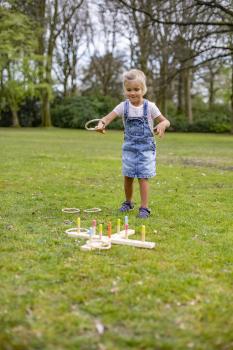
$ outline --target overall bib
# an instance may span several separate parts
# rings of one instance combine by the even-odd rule
[[[150,128],[148,120],[148,101],[144,99],[143,108],[143,116],[139,117],[130,117],[129,112],[129,102],[127,99],[124,104],[124,122],[125,126],[124,137],[124,141],[122,149],[122,158],[123,170],[122,168],[123,175],[132,178],[148,178],[152,177],[156,175],[156,148],[154,140],[154,136]]]

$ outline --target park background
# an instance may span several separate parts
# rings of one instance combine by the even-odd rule
[[[233,108],[232,1],[178,0],[159,1],[117,0],[108,1],[68,0],[35,1],[35,0],[0,1],[0,218],[0,269],[1,273],[0,294],[0,350],[129,350],[231,350],[233,346],[232,272],[233,198],[232,164],[233,154]],[[136,218],[139,201],[139,191],[135,186],[135,200],[136,210],[129,213],[129,226],[136,229],[135,239],[140,239],[141,225],[146,224],[146,240],[156,242],[156,249],[150,250],[115,245],[108,251],[81,252],[80,247],[84,242],[67,236],[64,231],[76,225],[77,215],[61,213],[63,207],[79,207],[82,227],[89,227],[94,217],[107,231],[107,223],[111,221],[113,229],[119,217],[124,221],[117,209],[124,198],[121,170],[121,150],[123,131],[108,129],[105,135],[83,130],[86,121],[106,114],[123,98],[121,78],[123,71],[134,67],[141,68],[147,74],[148,98],[154,101],[171,121],[171,127],[162,140],[156,137],[157,149],[157,175],[150,183],[150,206],[152,214],[146,222]],[[82,210],[94,206],[103,210],[94,216]],[[121,130],[122,124],[118,120],[110,127]]]
[[[104,115],[123,99],[121,79],[124,70],[136,67],[144,71],[147,77],[148,91],[147,97],[158,105],[163,114],[171,120],[171,130],[176,131],[233,132],[233,53],[232,30],[233,14],[231,1],[172,0],[168,1],[101,1],[77,1],[67,0],[39,1],[13,1],[1,1],[0,8],[0,126],[52,126],[71,128],[83,128],[86,120]],[[113,128],[122,128],[120,122],[113,124]]]

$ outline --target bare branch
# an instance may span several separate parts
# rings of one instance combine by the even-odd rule
[[[217,8],[219,9],[226,14],[231,16],[232,18],[233,16],[233,11],[232,11],[229,9],[223,6],[219,3],[215,2],[217,1],[212,2],[214,1],[209,1],[195,0],[195,1],[197,5],[201,5],[216,9]]]
[[[233,22],[212,21],[207,22],[205,21],[186,21],[188,22],[181,21],[161,20],[159,18],[155,17],[150,13],[142,8],[138,8],[134,6],[128,4],[126,1],[122,0],[117,0],[121,3],[128,8],[133,9],[131,10],[137,11],[143,13],[149,17],[152,23],[157,23],[167,25],[172,25],[185,26],[183,27],[190,26],[196,26],[200,25],[207,26],[215,26],[213,27],[220,26],[226,26],[233,27]]]
[[[59,30],[58,29],[55,35],[54,36],[55,41],[57,38],[64,29],[67,24],[71,19],[75,13],[78,8],[83,4],[84,0],[80,0],[79,4],[75,5],[72,9],[70,13],[64,20],[63,24]]]

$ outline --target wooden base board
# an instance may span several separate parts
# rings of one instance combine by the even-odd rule
[[[118,232],[111,235],[111,242],[112,244],[125,245],[137,247],[142,248],[152,249],[155,247],[155,243],[146,241],[134,240],[127,238],[125,238],[126,235],[125,230]],[[71,237],[79,238],[88,239],[90,238],[89,234],[85,232],[81,232],[79,233],[77,232],[77,228],[72,228],[67,230],[66,229],[66,234]],[[135,230],[129,229],[127,231],[127,236],[131,236],[131,235],[135,234]],[[87,245],[84,245],[82,250],[92,250],[87,247]],[[93,238],[97,238],[100,236],[98,235],[94,235]],[[101,236],[104,238],[102,239],[106,239],[109,237],[105,236]]]

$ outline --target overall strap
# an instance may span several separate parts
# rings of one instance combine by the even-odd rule
[[[124,118],[128,118],[129,114],[129,100],[126,100],[124,103]]]
[[[147,118],[148,114],[148,100],[146,99],[144,100],[143,109],[143,117],[146,118]]]

